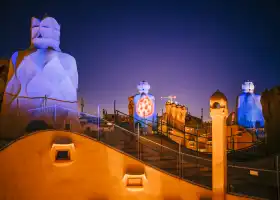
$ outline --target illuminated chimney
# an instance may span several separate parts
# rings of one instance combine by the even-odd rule
[[[242,89],[244,93],[254,93],[255,86],[254,86],[253,82],[246,81],[243,85],[242,83]]]

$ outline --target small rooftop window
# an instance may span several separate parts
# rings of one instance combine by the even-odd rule
[[[220,108],[220,104],[217,102],[216,101],[213,105],[213,108],[219,109]]]
[[[67,150],[58,150],[56,153],[56,155],[55,160],[58,161],[62,161],[71,160],[70,157],[70,152]]]
[[[67,139],[69,140],[72,138],[56,138],[55,142],[57,142],[52,145],[51,152],[51,159],[54,165],[61,167],[62,166],[67,166],[73,163],[74,162],[76,157],[75,152],[75,147],[72,141],[67,141]]]
[[[135,178],[128,178],[127,181],[127,186],[130,187],[143,187],[143,181],[142,177],[139,177]]]

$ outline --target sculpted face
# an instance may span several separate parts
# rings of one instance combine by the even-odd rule
[[[148,94],[150,87],[150,86],[147,81],[143,81],[139,83],[137,87],[138,90],[140,94],[143,93]]]
[[[38,19],[33,17],[31,21],[31,44],[35,47],[39,49],[45,49],[49,47],[50,47],[57,51],[60,51],[59,44],[60,46],[60,26],[54,18],[48,17],[44,18],[42,21]]]

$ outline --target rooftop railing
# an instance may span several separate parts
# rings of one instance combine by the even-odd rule
[[[146,164],[173,176],[206,188],[211,189],[212,185],[212,163],[211,158],[203,156],[199,154],[193,154],[180,143],[179,144],[167,139],[160,140],[155,137],[151,138],[148,136],[156,132],[145,132],[138,126],[129,128],[118,122],[116,123],[106,120],[99,116],[78,112],[72,109],[63,107],[62,105],[48,105],[45,102],[42,107],[28,110],[35,116],[34,121],[38,118],[37,123],[37,128],[31,129],[34,132],[44,129],[49,129],[50,126],[41,126],[45,123],[39,123],[40,119],[40,115],[48,115],[51,121],[55,124],[57,118],[53,116],[59,116],[61,110],[76,113],[77,116],[81,116],[87,120],[81,120],[82,128],[80,133],[95,140],[111,147],[122,153],[130,156]],[[275,199],[280,199],[279,184],[279,165],[278,156],[273,156],[262,160],[259,160],[249,166],[245,163],[232,162],[228,162],[228,192],[235,195],[248,196],[252,198]],[[71,131],[71,124],[63,122],[58,129],[53,126],[51,129],[61,130],[62,129]],[[69,103],[76,103],[74,102],[66,102]],[[7,147],[9,144],[5,144]],[[24,130],[22,130],[24,135]]]
[[[135,131],[135,126],[131,123],[128,122],[134,122],[135,124],[140,123],[141,125],[141,132],[148,134],[157,134],[161,136],[164,136],[178,143],[179,145],[180,141],[182,145],[195,152],[192,153],[201,154],[210,153],[211,155],[212,149],[212,141],[211,134],[204,131],[204,129],[199,128],[195,129],[194,128],[192,133],[185,130],[187,129],[184,124],[174,123],[169,123],[165,121],[160,118],[157,118],[154,120],[143,119],[143,120],[136,119],[132,116],[126,114],[120,111],[116,110],[115,113],[115,123],[121,126],[126,126],[126,128],[132,131]],[[245,133],[248,129],[244,129],[241,133],[235,133],[227,137],[227,148],[229,153],[233,153],[239,149],[250,149],[254,150],[256,146],[257,146],[263,142],[261,139],[255,140],[255,136],[253,135],[252,131],[248,132],[251,136],[251,141],[237,141],[233,139],[238,135]],[[204,134],[200,133],[201,131],[205,133]]]

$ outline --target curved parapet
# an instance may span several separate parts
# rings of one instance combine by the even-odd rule
[[[166,174],[109,147],[92,139],[80,135],[62,131],[42,131],[22,138],[4,149],[0,153],[1,164],[0,167],[0,188],[2,188],[0,195],[0,199],[19,199],[23,200],[32,199],[55,199],[118,199],[122,200],[129,199],[135,200],[140,198],[146,200],[179,199],[196,199],[211,198],[212,193],[211,190],[180,180],[177,178]],[[227,199],[232,200],[237,199],[244,200],[248,198],[236,197],[231,195],[227,195]],[[14,187],[19,184],[22,187]]]

